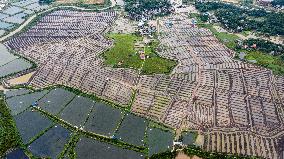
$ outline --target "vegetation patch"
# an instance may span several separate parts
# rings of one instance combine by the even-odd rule
[[[7,150],[14,148],[15,148],[21,145],[21,141],[20,136],[16,128],[15,122],[10,114],[9,110],[6,105],[4,98],[3,92],[1,90],[0,93],[0,157],[3,157]]]
[[[106,52],[104,54],[106,60],[105,61],[106,64],[115,67],[131,68],[138,69],[142,66],[142,62],[143,62],[136,53],[134,46],[135,46],[135,43],[142,40],[142,38],[132,34],[109,34],[108,37],[113,39],[114,41],[114,46],[111,48]]]
[[[247,39],[249,40],[244,40],[241,45],[238,46],[238,49],[240,49],[244,46],[245,46],[249,49],[247,50],[251,50],[256,51],[254,50],[260,51],[264,53],[277,56],[278,55],[284,55],[284,45],[276,44],[269,41],[264,40],[260,39]],[[255,44],[255,47],[251,47],[254,46]]]
[[[245,59],[249,61],[254,60],[256,60],[256,64],[261,66],[272,70],[274,74],[284,75],[284,60],[279,56],[274,56],[267,54],[264,53],[259,51],[255,51],[241,50],[241,52],[245,52],[246,54]]]
[[[280,75],[284,75],[284,46],[282,45],[276,44],[265,40],[257,39],[247,39],[249,40],[245,40],[238,44],[238,46],[234,49],[238,52],[246,53],[244,58],[249,62],[253,62],[260,66],[267,68],[271,70],[276,74]]]
[[[125,11],[127,11],[131,19],[139,20],[146,16],[147,17],[152,18],[156,16],[162,16],[170,14],[172,10],[172,8],[171,4],[169,0],[125,0]]]
[[[226,28],[230,30],[235,32],[250,31],[256,31],[269,36],[276,35],[284,35],[284,14],[276,12],[268,12],[263,9],[255,9],[241,8],[237,6],[229,4],[216,2],[197,2],[196,7],[199,11],[203,13],[208,12],[214,12],[214,14],[217,18],[220,23]]]
[[[232,49],[236,48],[237,45],[236,40],[240,38],[236,35],[231,33],[223,32],[219,32],[214,28],[212,24],[202,24],[200,25],[199,26],[199,27],[203,27],[209,29],[215,36],[218,40],[224,44],[229,48]]]
[[[257,157],[254,157],[240,156],[229,154],[223,153],[211,152],[207,152],[198,147],[194,146],[189,146],[183,149],[183,150],[185,154],[189,156],[193,156],[195,155],[204,159],[253,159]]]
[[[177,157],[177,152],[175,151],[172,152],[168,150],[168,151],[152,155],[150,158],[151,159],[175,159],[176,155]]]
[[[141,43],[142,41],[142,37],[132,34],[109,34],[108,37],[113,39],[114,41],[114,46],[104,53],[105,60],[105,64],[109,65],[113,67],[126,68],[131,68],[139,70],[144,74],[156,74],[169,73],[176,66],[176,62],[174,61],[159,57],[155,51],[158,45],[157,41],[150,42],[149,44],[145,44],[145,46],[141,49],[143,50],[135,49],[135,45],[137,42]],[[141,59],[139,52],[139,51],[143,51],[145,55],[145,60]]]

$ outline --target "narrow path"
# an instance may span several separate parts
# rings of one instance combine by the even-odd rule
[[[8,38],[14,35],[19,32],[31,22],[38,16],[54,9],[59,8],[73,8],[78,10],[87,11],[99,11],[97,10],[101,11],[109,9],[115,6],[116,5],[116,1],[115,0],[111,0],[111,6],[105,7],[106,8],[95,9],[91,9],[83,8],[75,6],[56,6],[48,9],[39,13],[35,14],[27,19],[22,25],[13,31],[6,35],[0,38],[0,42],[2,42]]]

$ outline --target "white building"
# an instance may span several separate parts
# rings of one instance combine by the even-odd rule
[[[170,0],[170,1],[173,5],[180,6],[182,5],[182,0]]]

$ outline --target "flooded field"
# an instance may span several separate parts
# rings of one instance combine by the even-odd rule
[[[171,149],[174,134],[170,131],[166,131],[159,128],[153,128],[148,124],[148,120],[135,115],[107,104],[84,97],[71,92],[63,88],[54,88],[35,91],[23,88],[21,89],[14,89],[5,91],[6,103],[12,114],[21,137],[21,140],[27,145],[27,149],[35,156],[40,157],[45,157],[58,158],[66,148],[65,157],[72,153],[71,148],[75,151],[77,158],[91,159],[95,156],[98,159],[114,158],[119,159],[142,159],[155,153],[159,153]],[[69,148],[68,142],[73,142],[73,146]],[[78,140],[72,139],[73,135],[78,136]],[[141,151],[146,148],[148,151]],[[67,121],[68,126],[64,125]],[[87,135],[91,132],[91,136]]]
[[[76,150],[78,159],[94,159],[92,158],[101,159],[113,159],[111,158],[120,159],[144,159],[144,155],[140,153],[138,153],[134,151],[129,150],[120,148],[109,144],[100,142],[89,138],[81,138],[77,145],[76,146]]]

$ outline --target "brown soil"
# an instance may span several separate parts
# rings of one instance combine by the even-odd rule
[[[11,78],[8,82],[12,85],[15,85],[27,83],[32,76],[35,72],[30,72],[32,73],[29,73],[25,75],[12,79]]]
[[[185,154],[183,153],[185,152],[180,151],[182,152],[179,152],[175,159],[203,159],[199,157],[198,156],[194,156],[190,157]]]

